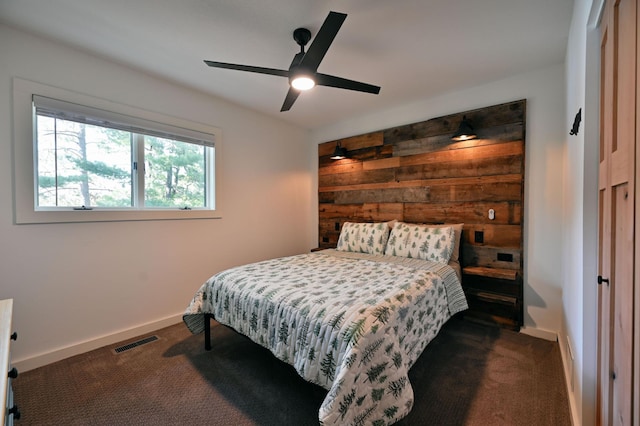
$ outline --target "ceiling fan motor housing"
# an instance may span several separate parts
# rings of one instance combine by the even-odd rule
[[[303,49],[306,44],[310,41],[311,37],[311,33],[308,29],[304,28],[297,28],[293,33],[293,37],[297,44]]]

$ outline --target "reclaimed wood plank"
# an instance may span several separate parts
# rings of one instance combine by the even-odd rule
[[[319,213],[319,222],[321,229],[321,233],[324,231],[336,230],[336,223],[341,224],[346,221],[357,222],[384,222],[394,220],[402,220],[403,205],[396,203],[371,203],[369,204],[346,205],[334,204],[323,204]]]
[[[486,216],[485,210],[485,222],[481,224],[475,223],[471,223],[465,224],[465,232],[463,232],[463,239],[465,244],[476,245],[483,245],[505,247],[514,248],[518,248],[522,246],[522,226],[519,224],[494,224],[495,220],[489,220]],[[482,236],[482,242],[476,242],[476,232],[480,232]]]
[[[465,267],[462,270],[464,274],[495,278],[501,279],[510,280],[514,281],[517,276],[517,270],[510,269],[496,268],[491,268],[475,266]]]
[[[449,134],[449,138],[456,131],[463,116],[466,116],[474,126],[475,130],[511,123],[515,123],[524,122],[526,116],[525,105],[523,101],[515,101],[498,105],[444,116],[435,118],[425,121],[387,129],[384,132],[384,142],[393,144],[402,141],[417,139],[424,137],[442,134]]]
[[[342,147],[350,151],[377,146],[380,146],[384,144],[384,133],[380,131],[340,139],[338,140],[326,142],[318,144],[318,154],[320,157],[325,156],[330,156],[334,151],[339,141]]]
[[[397,187],[393,188],[365,189],[342,191],[336,191],[334,202],[338,204],[371,203],[390,202],[394,203],[445,202],[457,203],[461,202],[502,201],[520,201],[522,191],[522,183],[496,183],[479,186],[475,184],[461,185],[440,185]]]
[[[330,187],[339,187],[342,191],[346,187],[364,184],[379,183],[387,184],[386,183],[395,181],[395,169],[375,169],[373,170],[364,170],[352,172],[326,175],[320,175],[318,179],[318,185],[323,188]]]
[[[420,222],[445,223],[465,223],[465,229],[469,229],[470,224],[521,225],[521,204],[518,202],[466,202],[464,203],[408,203],[404,204],[403,215],[405,221],[420,223]],[[487,215],[488,209],[494,209],[496,218],[492,221],[488,219]]]
[[[520,154],[511,156],[503,156],[490,158],[470,159],[440,162],[427,165],[421,164],[397,167],[395,177],[397,181],[464,177],[498,175],[503,175],[522,174],[524,166],[523,156]]]
[[[498,184],[513,183],[522,184],[522,176],[517,174],[510,174],[508,175],[501,175],[479,176],[439,179],[412,180],[402,181],[393,180],[382,182],[355,184],[346,183],[342,185],[329,186],[319,185],[319,192],[344,191],[395,189],[418,187],[425,187],[446,186],[446,187],[467,185],[470,186],[477,185],[481,191],[483,186]],[[349,178],[349,176],[344,176],[350,181],[358,180],[358,178]],[[324,177],[325,181],[330,181],[329,178]],[[332,179],[334,182],[339,179]],[[378,175],[373,174],[374,177]]]
[[[494,158],[502,156],[520,155],[524,155],[524,142],[520,139],[519,141],[509,142],[499,144],[481,145],[463,149],[453,150],[447,150],[430,153],[419,154],[401,157],[401,166],[424,164],[432,164],[442,162],[468,160],[486,158]]]
[[[320,203],[319,210],[320,218],[326,218],[349,217],[359,217],[363,209],[363,204],[344,204],[324,203]]]
[[[490,145],[521,140],[523,133],[523,123],[512,123],[488,128],[484,128],[478,131],[478,138],[470,141],[453,141],[449,134],[430,136],[411,140],[396,142],[394,146],[393,156],[405,156],[445,150],[452,150],[485,145]]]
[[[397,157],[392,157],[376,160],[374,160],[363,163],[363,170],[372,170],[390,168],[398,168],[400,165],[400,159]]]
[[[389,158],[393,156],[393,146],[389,145],[378,146],[367,148],[347,151],[347,158],[340,160],[332,160],[330,155],[319,157],[319,167],[324,167],[357,161],[358,162],[364,162],[381,159]]]
[[[361,161],[347,160],[348,161],[343,161],[328,163],[325,165],[319,165],[318,172],[319,176],[353,172],[358,172],[362,170],[365,163]]]
[[[462,244],[462,256],[465,267],[470,266],[479,266],[493,268],[497,268],[517,270],[521,270],[521,250],[502,247],[474,246],[475,245]],[[498,260],[498,254],[511,255],[512,257],[511,261]]]
[[[465,243],[473,245],[484,245],[504,247],[517,248],[522,247],[523,236],[521,223],[513,224],[496,224],[494,220],[490,220],[488,223],[478,224],[479,223],[471,224],[467,227],[468,233],[468,238]]]
[[[372,221],[380,221],[403,220],[403,212],[404,208],[402,203],[390,203],[387,202],[383,203],[364,203],[362,206],[362,216],[366,219]]]

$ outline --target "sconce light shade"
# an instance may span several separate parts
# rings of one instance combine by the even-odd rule
[[[452,137],[451,139],[457,141],[462,141],[469,140],[477,138],[477,136],[469,120],[468,121],[465,115],[463,118],[457,131]]]
[[[347,158],[347,151],[346,149],[342,147],[340,142],[338,142],[334,151],[334,152],[330,158],[334,160],[337,160]]]

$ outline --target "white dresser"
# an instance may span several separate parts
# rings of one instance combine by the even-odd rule
[[[10,347],[11,341],[17,339],[17,334],[12,331],[12,319],[13,299],[0,300],[0,372],[0,399],[3,403],[0,406],[0,419],[3,419],[3,425],[13,425],[13,421],[19,419],[20,415],[17,405],[14,403],[11,385],[11,380],[16,378],[18,374],[17,370],[10,365]]]

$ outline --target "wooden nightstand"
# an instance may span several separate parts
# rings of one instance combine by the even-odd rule
[[[517,270],[474,266],[463,267],[463,278],[462,283],[469,305],[469,310],[463,315],[468,319],[495,324],[518,331],[523,323],[523,286],[522,279]]]

